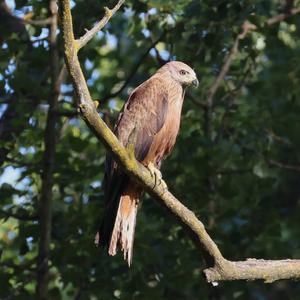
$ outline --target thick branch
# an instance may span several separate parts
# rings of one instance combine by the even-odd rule
[[[125,172],[133,179],[143,186],[145,190],[166,207],[178,218],[181,223],[193,233],[201,247],[213,259],[214,267],[204,270],[208,281],[221,280],[244,279],[267,279],[267,281],[272,281],[285,278],[299,278],[300,269],[297,261],[277,261],[272,263],[272,261],[257,261],[262,263],[254,270],[248,262],[231,262],[224,259],[217,246],[207,233],[201,221],[197,219],[194,213],[187,208],[168,191],[167,191],[160,185],[156,185],[148,170],[135,160],[134,154],[123,147],[115,136],[99,116],[92,100],[78,60],[76,45],[74,38],[69,0],[60,0],[60,12],[66,64],[71,76],[75,90],[79,99],[79,109],[85,121],[95,135],[106,147],[111,152],[118,163],[123,166]],[[274,264],[282,266],[284,271],[281,273],[278,269],[276,275],[274,271]],[[287,272],[288,267],[293,271]],[[245,268],[246,264],[251,267]],[[219,274],[218,276],[211,274]],[[262,268],[264,272],[260,271]]]
[[[300,260],[274,260],[252,259],[248,259],[245,261],[238,261],[234,262],[225,260],[222,265],[217,266],[204,270],[205,276],[208,282],[215,282],[229,280],[254,280],[259,279],[264,280],[267,284],[281,279],[300,279]]]

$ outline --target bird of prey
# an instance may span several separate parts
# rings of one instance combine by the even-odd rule
[[[198,85],[198,81],[194,70],[184,63],[179,61],[171,61],[162,66],[157,72],[133,91],[126,102],[118,118],[114,132],[124,147],[132,146],[136,159],[149,169],[152,174],[157,176],[163,159],[169,154],[175,143],[179,130],[182,106],[186,87],[190,85]],[[132,259],[132,253],[137,211],[142,188],[128,177],[116,162],[108,155],[106,162],[106,166],[104,182],[106,203],[103,221],[95,240],[96,244],[107,246],[109,255],[115,255],[119,246],[123,252],[124,257],[130,267]]]

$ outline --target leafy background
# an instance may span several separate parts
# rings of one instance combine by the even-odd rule
[[[227,259],[240,260],[250,257],[275,259],[300,257],[300,189],[299,124],[300,102],[300,16],[292,16],[272,26],[265,25],[268,19],[285,11],[287,4],[300,5],[300,1],[240,0],[227,1],[217,0],[155,0],[149,1],[139,0],[126,2],[105,28],[80,52],[80,59],[92,96],[100,102],[99,112],[111,127],[130,91],[147,78],[166,60],[182,60],[193,67],[201,80],[200,88],[190,91],[185,100],[180,134],[175,149],[163,166],[164,177],[171,191],[202,220]],[[61,87],[58,118],[55,129],[57,138],[54,171],[49,290],[49,299],[277,299],[300,299],[300,286],[297,282],[283,281],[268,285],[258,282],[224,282],[215,287],[208,285],[202,277],[202,271],[205,266],[199,250],[173,218],[146,195],[139,210],[136,233],[133,265],[129,270],[120,255],[111,258],[94,246],[93,238],[101,218],[103,207],[103,192],[101,187],[106,150],[96,139],[76,113],[72,86],[68,77]],[[44,1],[0,1],[0,143],[1,183],[0,238],[0,299],[32,299],[35,293],[39,232],[38,209],[41,187],[41,177],[45,130],[49,98],[51,94],[50,79],[48,28],[22,23],[23,18],[38,20],[48,18],[48,3]],[[114,1],[72,1],[75,34],[78,38],[103,15],[103,6],[114,6]],[[251,32],[241,41],[231,66],[215,96],[213,109],[209,113],[205,107],[209,91],[246,19],[257,25],[257,30]],[[63,62],[61,39],[58,31],[60,66]]]

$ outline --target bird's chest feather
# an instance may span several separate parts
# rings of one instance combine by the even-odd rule
[[[169,154],[173,147],[176,141],[177,136],[179,131],[182,105],[182,97],[173,99],[174,100],[169,103],[168,112],[165,123],[161,130],[155,137],[151,149],[150,153],[153,155],[151,161],[160,161],[165,156]]]
[[[170,102],[168,117],[167,115],[166,122],[164,127],[166,141],[168,144],[168,148],[170,147],[172,148],[175,143],[177,135],[178,135],[180,124],[182,105],[182,97],[175,99],[171,104]]]

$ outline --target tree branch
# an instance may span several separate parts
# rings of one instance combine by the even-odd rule
[[[284,279],[300,279],[300,260],[274,260],[252,259],[252,258],[245,261],[238,261],[234,262],[230,261],[225,261],[222,265],[211,268],[204,270],[205,276],[208,282],[215,282],[229,280],[249,280],[262,279],[266,283],[271,283],[277,280]]]
[[[238,48],[240,40],[244,39],[248,32],[256,28],[257,27],[253,24],[247,21],[243,23],[242,29],[242,33],[241,33],[237,36],[231,49],[229,53],[225,59],[225,61],[220,71],[213,84],[208,91],[207,95],[207,104],[208,108],[213,106],[213,102],[214,96],[221,84],[223,80],[228,72],[232,62],[238,52]]]
[[[288,12],[277,15],[273,17],[272,17],[266,21],[266,23],[268,26],[272,26],[272,25],[280,22],[290,17],[300,13],[300,7],[296,7],[298,8],[293,8],[288,11]]]
[[[204,128],[207,136],[209,136],[211,131],[212,123],[212,115],[214,100],[215,95],[221,85],[229,70],[232,62],[237,54],[240,40],[244,39],[249,32],[257,29],[257,26],[253,24],[246,20],[242,26],[242,33],[238,34],[231,49],[230,50],[218,75],[215,79],[212,85],[209,89],[207,93],[207,97],[206,102],[204,109],[204,116],[205,124]],[[294,8],[285,13],[280,14],[270,18],[265,22],[265,26],[271,26],[284,20],[291,16],[295,15],[300,13],[300,7]]]
[[[21,90],[10,95],[6,96],[4,101],[1,100],[0,104],[8,103],[8,105],[0,119],[0,139],[4,144],[4,146],[0,148],[0,166],[7,160],[7,156],[14,146],[16,139],[26,127],[26,123],[31,116],[31,114],[36,108],[40,102],[40,95],[37,95],[32,91],[24,93]],[[4,0],[0,4],[0,19],[4,21],[4,26],[1,26],[6,32],[16,33],[22,37],[21,40],[25,38],[26,43],[31,50],[32,48],[32,43],[26,30],[25,23],[31,23],[33,20],[22,19],[14,16]],[[63,66],[57,81],[59,87],[64,80],[66,75],[66,68]],[[47,83],[48,77],[43,75],[40,85],[46,85]],[[50,17],[43,20],[37,20],[37,22],[42,21],[48,24]],[[18,125],[15,124],[14,120],[19,119]],[[47,67],[44,73],[47,74]],[[35,69],[32,73],[36,73]],[[0,38],[2,35],[0,31]]]
[[[177,217],[182,225],[189,229],[201,247],[209,256],[212,260],[213,267],[209,268],[204,271],[208,282],[224,280],[245,279],[251,280],[256,279],[263,279],[269,282],[280,279],[293,278],[300,278],[299,260],[269,261],[256,260],[258,265],[255,269],[249,261],[243,262],[232,262],[225,259],[222,255],[217,246],[206,231],[201,221],[197,219],[194,213],[187,208],[168,191],[167,191],[160,185],[155,185],[155,181],[145,167],[136,161],[133,153],[123,147],[115,136],[99,116],[92,100],[78,60],[76,43],[74,37],[71,12],[69,0],[59,0],[60,12],[66,64],[70,74],[77,95],[79,99],[79,108],[83,118],[95,135],[113,155],[115,160],[123,167],[125,172],[133,179],[145,188],[145,190],[167,208],[173,215]]]
[[[16,213],[9,211],[8,211],[1,209],[0,211],[0,215],[2,214],[6,217],[4,218],[9,218],[9,217],[17,219],[21,221],[34,221],[38,219],[38,217],[37,215],[33,215],[26,213],[28,214],[22,213]]]
[[[245,21],[242,27],[242,33],[238,35],[228,55],[225,59],[225,61],[222,67],[220,72],[217,77],[214,81],[207,94],[207,106],[213,106],[213,100],[214,96],[221,84],[223,80],[228,72],[231,64],[234,58],[238,52],[239,41],[245,38],[248,33],[249,32],[257,29],[257,26],[253,24],[248,21]],[[284,20],[290,17],[300,13],[300,7],[296,7],[285,13],[279,14],[267,20],[265,23],[266,26],[271,26]]]
[[[51,24],[51,18],[47,18],[45,19],[37,20],[25,19],[21,19],[24,23],[35,26],[39,26],[43,27],[47,26]]]
[[[115,92],[108,95],[104,96],[101,100],[102,103],[107,100],[111,98],[113,98],[119,95],[126,87],[130,82],[136,73],[143,62],[147,57],[150,52],[160,41],[163,38],[164,34],[161,36],[156,40],[152,42],[152,43],[142,56],[140,58],[136,64],[131,71],[129,75],[125,81],[119,89]]]
[[[78,47],[81,48],[85,46],[95,35],[98,32],[107,24],[110,19],[119,9],[125,1],[126,0],[119,0],[118,2],[113,9],[110,9],[106,7],[104,8],[105,10],[105,14],[103,18],[90,30],[85,33],[80,39],[76,41],[78,43]]]
[[[274,166],[284,169],[294,171],[300,172],[300,166],[298,165],[290,165],[271,159],[266,159],[266,161],[270,166]]]
[[[48,264],[50,251],[50,247],[52,223],[53,176],[56,145],[56,131],[57,115],[56,113],[58,104],[58,100],[60,92],[60,81],[63,76],[64,70],[59,75],[59,57],[57,43],[57,7],[56,0],[49,0],[49,9],[51,20],[49,35],[50,47],[51,83],[51,91],[49,101],[49,107],[45,132],[44,142],[45,146],[43,171],[42,174],[42,184],[41,195],[39,203],[39,224],[40,228],[39,249],[37,264],[37,275],[36,298],[39,300],[43,300],[47,299],[49,275],[49,268]]]

